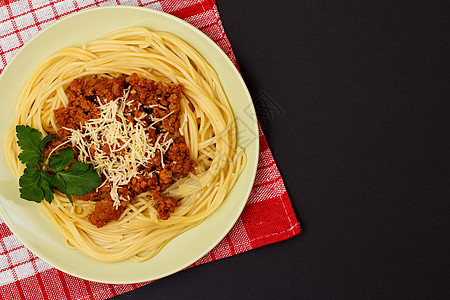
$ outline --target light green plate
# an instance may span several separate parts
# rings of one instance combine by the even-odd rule
[[[238,142],[244,148],[248,158],[247,164],[236,184],[219,209],[200,225],[175,238],[155,257],[143,263],[135,263],[129,260],[117,263],[104,263],[96,261],[75,250],[66,249],[62,236],[42,215],[37,204],[19,199],[18,183],[13,177],[6,164],[4,156],[4,149],[0,146],[0,212],[4,220],[13,233],[23,242],[25,246],[42,259],[62,271],[78,277],[94,281],[119,284],[140,282],[157,279],[174,273],[188,266],[206,254],[217,245],[233,226],[243,209],[250,193],[256,172],[259,146],[257,120],[249,93],[239,73],[228,58],[219,47],[199,30],[178,18],[152,9],[122,6],[114,6],[86,10],[66,17],[56,22],[40,32],[27,43],[13,58],[0,76],[0,133],[3,140],[7,130],[11,124],[18,96],[26,81],[35,68],[47,57],[59,49],[70,46],[77,46],[112,31],[133,26],[142,26],[154,31],[166,31],[176,34],[196,49],[212,66],[218,74],[236,117],[238,129]]]

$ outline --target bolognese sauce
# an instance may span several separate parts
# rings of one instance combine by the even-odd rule
[[[130,76],[122,75],[111,78],[101,77],[97,75],[73,80],[67,89],[68,106],[54,110],[54,117],[57,125],[61,127],[51,142],[47,144],[44,155],[48,156],[66,147],[72,147],[78,160],[81,156],[85,162],[95,164],[95,160],[100,156],[107,159],[114,155],[118,161],[123,160],[132,147],[119,133],[114,144],[106,142],[107,137],[103,136],[81,135],[80,140],[89,148],[84,150],[73,145],[73,136],[75,131],[83,132],[88,124],[97,122],[102,116],[102,110],[113,101],[120,99],[115,109],[120,106],[122,110],[121,118],[113,117],[125,128],[139,128],[145,135],[145,139],[154,151],[146,150],[144,163],[132,162],[136,165],[135,175],[118,185],[114,185],[112,179],[107,177],[107,172],[99,172],[102,177],[103,182],[97,189],[79,198],[86,200],[96,201],[94,212],[89,216],[89,221],[97,227],[101,227],[113,220],[118,220],[128,204],[133,203],[136,196],[147,191],[147,200],[153,200],[153,205],[158,214],[158,218],[166,220],[179,204],[180,200],[165,196],[163,192],[178,179],[185,177],[195,168],[196,162],[190,158],[189,150],[183,137],[180,133],[180,123],[181,115],[180,102],[183,85],[171,83],[167,84],[139,77],[136,73]]]

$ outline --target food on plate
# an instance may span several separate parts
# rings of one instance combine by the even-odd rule
[[[198,52],[176,36],[166,32],[153,32],[143,28],[135,27],[112,32],[81,46],[62,49],[44,61],[29,79],[19,99],[13,124],[5,140],[6,157],[10,168],[19,181],[21,198],[38,202],[43,213],[64,236],[67,246],[81,251],[99,261],[116,262],[130,258],[136,261],[144,261],[154,256],[173,238],[200,223],[220,206],[245,166],[246,158],[244,150],[237,146],[235,121],[230,106],[215,72]]]

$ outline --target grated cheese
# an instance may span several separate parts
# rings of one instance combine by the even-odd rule
[[[114,206],[118,208],[122,200],[129,200],[119,196],[118,189],[128,184],[139,172],[139,167],[145,167],[155,156],[158,150],[160,154],[161,164],[164,169],[163,156],[173,142],[168,132],[158,135],[155,142],[151,143],[148,137],[148,130],[154,129],[154,125],[171,115],[173,111],[161,118],[156,118],[150,114],[149,117],[152,122],[149,126],[141,120],[147,116],[146,112],[134,119],[136,123],[129,122],[123,110],[133,102],[126,101],[130,92],[130,88],[124,90],[123,96],[109,102],[97,98],[99,104],[99,118],[89,120],[77,130],[64,128],[72,132],[69,139],[73,146],[79,150],[79,160],[93,165],[99,174],[104,175],[106,179],[102,186],[108,181],[111,186],[111,197],[114,202]]]

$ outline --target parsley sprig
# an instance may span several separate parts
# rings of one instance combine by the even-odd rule
[[[54,134],[50,134],[43,138],[41,132],[29,126],[17,125],[16,130],[18,140],[17,142],[22,151],[18,157],[21,162],[26,165],[23,175],[19,178],[20,196],[23,199],[40,203],[44,198],[47,202],[51,203],[53,199],[53,189],[55,188],[66,195],[72,204],[72,195],[82,196],[86,193],[91,191],[99,186],[102,182],[101,178],[95,170],[90,168],[88,164],[78,161],[72,164],[74,160],[74,150],[70,147],[59,150],[57,154],[52,155],[48,160],[46,165],[43,153],[45,145],[53,138]]]

